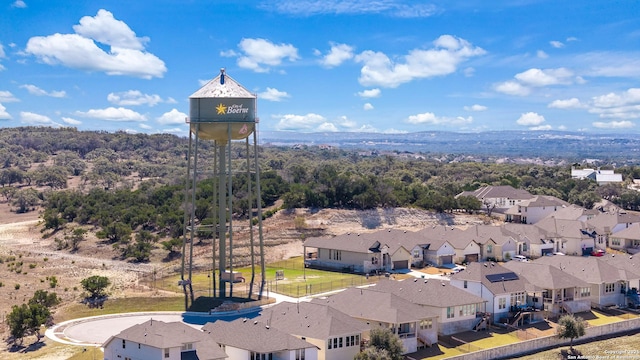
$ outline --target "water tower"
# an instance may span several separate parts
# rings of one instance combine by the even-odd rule
[[[185,307],[194,301],[192,280],[194,249],[194,238],[197,234],[208,231],[212,233],[211,266],[209,286],[213,291],[213,297],[227,298],[233,296],[233,284],[238,281],[234,268],[234,233],[240,231],[249,236],[252,274],[249,285],[248,298],[252,295],[255,276],[254,234],[257,228],[261,281],[258,295],[260,299],[264,289],[265,279],[264,248],[263,243],[261,197],[256,128],[258,123],[256,112],[257,97],[221,70],[220,74],[190,96],[190,116],[187,120],[189,127],[188,176],[185,189],[185,209],[181,280],[185,296]],[[246,171],[247,180],[248,212],[249,216],[244,227],[234,226],[232,180],[239,171]],[[202,220],[196,217],[196,196],[200,182],[207,179],[212,180],[211,209],[210,219],[205,226]],[[203,141],[213,142],[213,150],[205,154],[200,148]],[[238,147],[243,148],[240,140],[244,140],[244,156],[239,159]],[[235,152],[237,158],[233,162],[232,143],[236,143]],[[257,222],[251,217],[254,213]],[[252,142],[248,141],[252,135]]]

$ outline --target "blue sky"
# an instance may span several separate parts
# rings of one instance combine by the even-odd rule
[[[189,112],[188,97],[225,67],[227,74],[257,95],[261,131],[333,132],[338,131],[394,133],[423,131],[558,130],[593,132],[640,132],[640,1],[606,1],[514,0],[510,1],[332,0],[270,0],[210,1],[198,0],[108,1],[10,0],[0,2],[0,127],[35,125],[76,127],[81,130],[94,130],[188,134],[185,118]]]

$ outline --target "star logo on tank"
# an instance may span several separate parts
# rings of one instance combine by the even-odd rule
[[[218,115],[222,115],[226,114],[227,107],[224,104],[220,103],[216,108],[217,112]]]

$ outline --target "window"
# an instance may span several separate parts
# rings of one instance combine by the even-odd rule
[[[590,295],[590,287],[583,287],[579,289],[580,295],[580,297],[589,297]]]
[[[360,335],[356,335],[355,337],[355,341],[356,341],[355,345],[360,345]]]
[[[615,283],[609,283],[605,284],[605,293],[611,293],[615,291]]]
[[[141,349],[141,345],[142,344],[138,343],[138,349]]]
[[[125,349],[126,347],[126,340],[123,339],[122,342],[122,348]]]
[[[330,339],[332,338],[328,339],[327,349],[332,349],[332,339]]]
[[[506,298],[501,298],[499,299],[498,308],[501,309],[505,309],[506,307]]]
[[[524,252],[528,251],[527,248],[527,243],[523,243],[522,246],[522,251],[526,251]]]
[[[295,355],[295,360],[305,360],[305,349],[297,349]]]
[[[182,345],[181,350],[184,351],[192,350],[193,346],[193,344],[191,343],[186,343]]]
[[[511,303],[512,307],[514,305],[525,304],[526,302],[526,296],[525,292],[517,292],[511,294]]]
[[[329,254],[330,259],[337,260],[341,260],[341,250],[330,250],[330,256]]]
[[[464,316],[476,315],[475,314],[476,306],[473,304],[469,304],[467,305],[463,305],[459,307],[459,316],[463,317]]]
[[[611,243],[613,245],[620,246],[621,242],[619,238],[612,238]]]
[[[338,348],[338,340],[339,339],[335,338],[333,340],[333,348],[335,348],[333,349]]]
[[[413,258],[420,258],[421,252],[419,249],[414,249],[413,252]]]
[[[343,339],[341,336],[339,339],[339,348],[342,348],[343,346]]]
[[[251,360],[272,360],[273,358],[273,357],[272,353],[267,353],[269,354],[251,352],[250,357]]]
[[[490,244],[488,245],[487,246],[487,253],[492,253],[492,248],[494,247]]]
[[[447,319],[456,317],[455,316],[455,308],[453,307],[447,307]]]
[[[164,358],[169,358],[170,356],[170,350],[169,348],[165,348],[164,351]]]
[[[421,330],[430,329],[432,328],[432,319],[424,319],[420,321],[420,328]]]
[[[468,281],[466,280],[464,280],[463,286],[465,289],[468,288]]]

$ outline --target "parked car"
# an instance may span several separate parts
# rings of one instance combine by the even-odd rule
[[[523,262],[528,262],[529,260],[526,256],[520,255],[514,255],[513,258],[513,260]]]
[[[604,256],[605,252],[604,250],[600,249],[596,249],[591,252],[591,256],[601,257]]]
[[[454,274],[459,272],[465,270],[466,267],[459,265],[457,265],[453,268],[452,269],[451,274]]]

